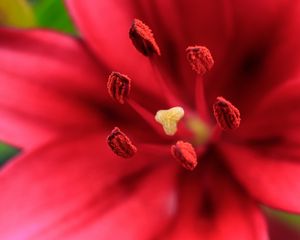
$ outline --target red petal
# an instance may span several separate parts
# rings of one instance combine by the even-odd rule
[[[0,75],[1,79],[0,96],[0,112],[1,116],[0,129],[0,137],[1,139],[23,147],[29,147],[52,134],[62,130],[78,128],[84,128],[99,125],[98,110],[90,108],[99,102],[108,99],[105,86],[106,80],[81,43],[75,39],[59,34],[53,32],[34,30],[36,31],[18,31],[1,29],[0,34]]]
[[[207,81],[207,93],[209,97],[210,105],[213,103],[214,98],[221,95],[228,98],[239,107],[241,113],[244,118],[255,111],[254,105],[258,105],[266,94],[275,87],[294,76],[299,69],[300,57],[300,47],[299,43],[300,33],[299,29],[300,21],[299,17],[300,9],[300,3],[286,0],[276,1],[269,0],[261,2],[248,0],[246,1],[234,1],[232,7],[233,15],[236,20],[234,27],[235,36],[223,60],[216,60],[216,63],[212,78]],[[257,17],[248,16],[254,13]],[[248,9],[252,9],[251,14]],[[257,25],[257,29],[252,27]]]
[[[245,121],[237,132],[243,143],[248,144],[241,148],[224,145],[222,148],[234,172],[239,179],[258,200],[269,206],[285,210],[300,213],[300,204],[298,200],[300,197],[300,186],[299,182],[300,170],[299,160],[300,160],[300,95],[300,82],[297,80],[286,83],[275,90],[262,101],[260,106],[255,107],[255,113]]]
[[[300,213],[300,205],[299,201],[300,195],[300,185],[299,181],[300,171],[300,166],[298,161],[284,157],[284,156],[269,155],[269,156],[257,151],[253,151],[249,148],[235,146],[228,144],[220,144],[219,147],[225,155],[225,158],[236,177],[250,193],[254,197],[259,201],[271,207],[292,212]]]
[[[254,114],[247,119],[246,117],[244,125],[241,125],[241,129],[237,133],[241,137],[253,145],[252,146],[269,154],[276,155],[285,155],[283,157],[300,158],[300,152],[298,147],[300,143],[300,96],[300,75],[299,78],[294,81],[287,82],[276,89],[263,99],[260,105],[255,108],[256,110]]]
[[[0,206],[0,239],[118,239],[121,235],[123,239],[151,239],[160,231],[173,215],[175,197],[174,189],[175,171],[170,165],[160,162],[165,158],[164,154],[160,158],[154,155],[146,155],[141,149],[132,160],[126,160],[116,157],[109,149],[105,142],[105,137],[100,135],[80,136],[71,140],[62,140],[46,146],[28,155],[16,160],[1,172],[0,179],[0,189],[1,193]]]
[[[0,107],[1,118],[0,125],[0,139],[11,145],[22,148],[22,150],[30,151],[54,138],[57,134],[57,132],[46,128],[40,127],[35,123],[21,116],[17,116],[14,114],[8,113],[4,113]]]
[[[262,215],[260,211],[253,201],[249,198],[236,182],[231,178],[221,165],[211,164],[213,157],[209,167],[202,165],[202,170],[192,177],[190,174],[183,184],[183,188],[179,195],[183,197],[179,203],[179,212],[176,223],[172,228],[171,233],[168,233],[166,239],[178,240],[182,239],[197,240],[195,239],[216,240],[226,240],[230,239],[235,240],[263,240],[267,239],[267,233],[265,223]],[[199,174],[203,175],[199,179]]]

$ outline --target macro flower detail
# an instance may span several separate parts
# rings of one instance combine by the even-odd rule
[[[188,239],[225,240],[268,240],[268,231],[262,206],[300,214],[300,167],[299,162],[300,104],[300,23],[299,19],[300,5],[297,1],[262,1],[254,0],[220,1],[214,0],[142,1],[66,0],[66,6],[78,29],[77,37],[43,29],[20,30],[0,28],[0,74],[2,86],[0,90],[0,140],[20,148],[21,152],[1,168],[0,175],[0,240],[31,239],[58,239],[87,240],[106,239],[143,240],[159,239],[176,240]],[[171,129],[167,125],[170,114],[163,114],[159,123],[155,117],[158,112],[174,108],[177,115]],[[172,134],[168,136],[164,130],[164,124]]]
[[[128,76],[121,74],[117,72],[112,72],[109,76],[107,84],[108,91],[110,96],[115,100],[121,104],[124,104],[127,99],[128,99],[130,92],[131,84],[131,80]]]
[[[115,127],[107,138],[107,142],[110,147],[115,154],[121,157],[125,158],[129,158],[134,156],[137,151],[137,149],[132,143],[130,139],[122,132],[121,132],[119,128]]]
[[[171,151],[172,155],[182,166],[188,170],[192,170],[196,167],[197,163],[197,156],[195,151],[193,147],[190,143],[181,141],[177,141],[177,143],[176,144],[171,146]]]
[[[129,35],[134,45],[139,52],[146,56],[159,55],[160,55],[160,50],[155,40],[152,32],[150,28],[140,20],[138,19],[134,19],[131,28],[130,27]]]
[[[238,128],[240,124],[241,119],[239,110],[228,101],[222,97],[217,97],[216,101],[213,106],[214,115],[216,119],[219,126],[224,130],[230,130]]]

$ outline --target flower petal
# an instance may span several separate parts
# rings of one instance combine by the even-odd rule
[[[237,135],[254,148],[260,151],[263,151],[267,155],[271,155],[278,158],[281,156],[292,159],[300,159],[300,152],[298,146],[300,146],[300,135],[299,137],[300,129],[300,74],[299,77],[293,81],[286,82],[275,89],[267,96],[262,100],[260,105],[255,108],[255,112],[246,120],[237,133]]]
[[[279,1],[254,1],[234,1],[234,15],[236,19],[234,32],[235,36],[228,48],[228,52],[222,60],[216,61],[215,70],[212,77],[207,83],[207,95],[208,93],[210,105],[218,95],[226,97],[236,104],[245,118],[256,110],[252,106],[259,104],[262,98],[275,87],[295,76],[299,68],[300,56],[300,45],[298,40],[300,36],[299,26],[300,24],[299,16],[300,10],[300,3],[296,1],[289,1],[285,0]],[[256,17],[250,17],[254,12]]]
[[[236,146],[224,143],[219,145],[219,149],[224,153],[226,161],[228,162],[233,173],[240,182],[248,191],[252,196],[265,205],[287,211],[300,213],[300,205],[298,200],[300,197],[300,186],[299,182],[300,170],[300,166],[299,161],[274,155],[275,156],[265,155],[258,151],[253,151],[249,148]]]
[[[289,81],[277,88],[273,91],[261,101],[260,105],[255,108],[255,112],[243,123],[236,133],[238,140],[234,143],[241,143],[235,147],[228,144],[221,146],[222,150],[226,155],[226,159],[237,177],[250,193],[261,202],[272,207],[293,212],[300,213],[300,205],[298,199],[300,196],[300,185],[298,180],[300,175],[300,133],[300,82],[298,78],[293,81]]]
[[[47,145],[28,155],[17,159],[6,167],[0,174],[0,189],[1,193],[0,206],[1,213],[0,218],[0,238],[5,240],[20,239],[115,239],[122,235],[122,239],[150,239],[167,223],[174,213],[174,202],[176,198],[174,190],[175,170],[167,164],[161,162],[162,158],[158,158],[153,154],[145,154],[142,149],[132,160],[125,160],[114,155],[106,144],[104,135],[89,135],[75,137],[71,139],[62,139],[49,145]]]
[[[180,194],[183,198],[179,202],[179,212],[174,226],[170,227],[171,231],[167,235],[166,239],[178,240],[182,239],[197,240],[195,239],[216,240],[226,240],[230,239],[235,240],[267,240],[267,229],[262,214],[256,205],[228,173],[224,170],[224,166],[214,162],[214,158],[210,158],[208,163],[200,162],[202,169],[193,176],[189,175],[183,185]],[[200,179],[199,174],[203,174]],[[203,164],[210,164],[205,166]]]
[[[38,30],[23,31],[0,29],[0,75],[1,79],[0,96],[0,113],[1,117],[0,128],[0,139],[24,147],[28,147],[44,138],[63,130],[99,125],[98,113],[99,109],[93,108],[100,102],[108,98],[102,73],[89,55],[81,41],[54,32]]]

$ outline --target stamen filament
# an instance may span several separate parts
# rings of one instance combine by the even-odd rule
[[[164,80],[163,79],[159,70],[155,64],[154,64],[153,60],[149,59],[149,62],[151,67],[153,71],[153,75],[161,88],[161,90],[166,99],[166,101],[170,107],[175,105],[182,105],[180,101],[176,97],[174,93],[175,92],[171,90],[172,86],[173,85],[167,85],[166,81]]]
[[[155,121],[153,117],[154,115],[145,108],[132,99],[129,99],[127,102],[131,108],[137,112],[152,128],[157,133],[162,137],[166,137],[161,128],[159,128],[159,127]]]
[[[199,75],[198,74],[195,80],[195,101],[197,113],[198,113],[201,119],[208,121],[209,119],[209,117],[207,105],[208,105],[207,102],[204,89],[204,79]]]

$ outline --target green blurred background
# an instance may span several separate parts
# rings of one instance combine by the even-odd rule
[[[51,28],[59,31],[66,32],[72,34],[76,34],[76,30],[65,9],[64,4],[62,0],[0,0],[0,23],[3,25],[25,28],[32,27],[36,27]]]
[[[63,0],[0,0],[0,23],[2,26],[6,26],[18,28],[31,28],[35,27],[44,28],[49,28],[69,34],[75,35],[77,34],[76,29],[67,13]],[[294,228],[300,229],[300,216],[288,214],[268,209],[264,211],[269,215],[287,223]],[[13,147],[6,143],[0,141],[0,166],[2,166],[19,153],[19,149]]]
[[[71,20],[66,11],[63,1],[59,0],[0,0],[0,25],[5,26],[19,28],[31,28],[35,27],[44,28],[49,28],[54,29],[58,31],[65,32],[69,34],[76,34],[75,28]],[[15,156],[16,156],[19,151],[19,149],[8,144],[0,141],[0,167],[2,166]]]

